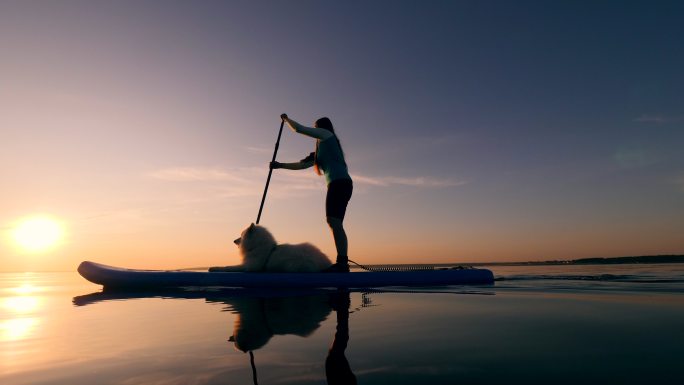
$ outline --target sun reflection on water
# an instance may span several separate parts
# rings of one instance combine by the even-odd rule
[[[22,285],[9,289],[10,291],[15,293],[18,294],[23,295],[35,293],[39,291],[39,289],[33,285],[26,283],[22,284]]]
[[[33,333],[40,321],[36,315],[41,308],[42,298],[38,296],[32,295],[40,290],[27,282],[20,285],[6,289],[6,290],[14,295],[3,298],[0,302],[0,306],[4,311],[2,312],[8,316],[0,318],[0,341],[16,341],[29,338]]]
[[[1,341],[7,342],[10,341],[15,341],[25,339],[30,336],[40,321],[36,318],[15,318],[2,321],[0,321]]]
[[[26,314],[35,312],[39,308],[40,302],[40,298],[33,296],[19,296],[13,297],[5,298],[2,303],[4,308],[11,312],[21,314]]]

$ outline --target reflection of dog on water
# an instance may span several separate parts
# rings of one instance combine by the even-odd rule
[[[356,384],[356,379],[344,354],[349,338],[349,327],[348,322],[350,301],[349,292],[337,292],[339,293],[291,297],[259,298],[237,298],[222,302],[229,303],[234,311],[238,316],[235,322],[233,334],[229,339],[238,350],[250,353],[255,384],[257,383],[256,374],[252,352],[266,345],[274,335],[284,335],[291,334],[305,337],[311,335],[321,324],[325,320],[332,310],[336,312],[337,324],[335,336],[325,363],[326,377],[329,384]]]
[[[327,295],[316,295],[314,296],[271,298],[240,298],[230,302],[234,311],[238,316],[235,322],[233,333],[230,339],[238,350],[245,352],[263,347],[275,335],[284,335],[291,334],[305,337],[311,335],[329,315],[332,309],[329,303]]]

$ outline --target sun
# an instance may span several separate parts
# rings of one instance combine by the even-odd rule
[[[13,232],[13,238],[17,245],[26,251],[33,252],[38,252],[47,250],[53,247],[62,239],[63,231],[61,224],[53,219],[45,217],[33,217],[22,220],[16,227]]]

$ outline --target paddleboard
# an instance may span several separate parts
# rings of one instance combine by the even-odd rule
[[[494,282],[492,271],[485,269],[457,269],[375,272],[325,273],[291,273],[213,272],[173,270],[139,270],[114,267],[84,260],[78,267],[79,274],[89,281],[110,288],[161,288],[165,287],[204,286],[250,288],[320,288],[331,287],[354,288],[366,288],[390,286],[432,286],[455,285],[490,284]]]

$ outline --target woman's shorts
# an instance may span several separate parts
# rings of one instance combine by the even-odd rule
[[[347,206],[352,194],[353,184],[351,179],[337,179],[329,183],[328,186],[326,198],[326,216],[336,218],[343,220],[345,215]]]

